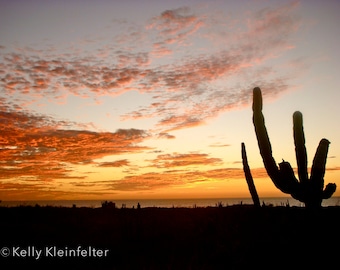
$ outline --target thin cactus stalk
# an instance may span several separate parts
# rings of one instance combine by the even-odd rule
[[[307,166],[307,152],[305,146],[305,139],[303,127],[303,120],[301,111],[293,113],[293,132],[298,171],[299,180],[295,177],[294,172],[289,162],[284,161],[277,166],[275,160],[272,155],[272,150],[264,119],[262,112],[262,96],[260,88],[256,87],[253,91],[253,122],[261,155],[267,172],[276,187],[285,193],[290,194],[294,198],[304,203],[307,208],[317,208],[321,207],[322,200],[330,198],[336,190],[336,184],[332,183],[328,184],[324,190],[324,177],[326,166],[327,155],[330,142],[326,139],[321,140],[317,149],[312,165],[310,178],[308,175]]]
[[[246,179],[251,196],[255,207],[261,207],[259,197],[254,183],[248,163],[245,145],[243,142],[241,145],[242,158],[243,164],[243,168]]]

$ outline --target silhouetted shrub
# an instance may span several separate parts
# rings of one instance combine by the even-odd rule
[[[104,201],[100,204],[102,204],[102,208],[107,209],[115,209],[115,203],[114,203],[110,201]]]

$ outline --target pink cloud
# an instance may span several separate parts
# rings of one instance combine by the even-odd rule
[[[202,125],[209,119],[215,117],[224,111],[249,104],[249,90],[260,84],[266,96],[275,96],[291,88],[290,79],[297,75],[291,70],[285,75],[276,75],[273,70],[265,66],[266,61],[279,56],[293,47],[292,37],[299,27],[299,20],[294,14],[297,4],[296,2],[274,8],[263,9],[247,15],[247,21],[239,21],[240,31],[226,33],[227,29],[220,34],[220,26],[229,23],[224,16],[223,21],[210,15],[202,15],[186,7],[166,11],[152,18],[145,29],[123,28],[127,31],[118,46],[107,46],[100,48],[95,57],[85,56],[80,53],[58,55],[50,51],[34,50],[28,48],[5,54],[0,69],[0,85],[4,90],[2,97],[6,97],[7,102],[27,107],[27,94],[33,103],[46,96],[50,102],[63,103],[69,94],[96,100],[101,96],[115,96],[133,90],[152,95],[153,101],[121,116],[121,120],[149,118],[158,118],[156,126],[163,132]],[[198,40],[204,36],[209,42],[209,37],[219,38],[219,44],[227,44],[224,48],[211,46],[211,51],[201,51]],[[163,57],[171,53],[173,61],[166,64],[157,63],[157,57]],[[198,50],[189,51],[182,57],[184,45],[197,45]],[[239,83],[232,83],[237,79]],[[137,44],[141,43],[140,49]],[[12,98],[14,92],[16,97]]]
[[[149,29],[155,29],[159,31],[159,35],[164,39],[165,36],[166,38],[165,42],[169,44],[181,41],[198,30],[203,24],[202,18],[191,13],[189,7],[183,7],[176,9],[163,11],[161,15],[153,18],[151,23],[146,27]]]
[[[224,111],[249,104],[249,91],[256,85],[262,85],[266,96],[275,96],[286,91],[291,87],[288,81],[297,75],[289,72],[285,75],[277,76],[272,70],[264,65],[267,60],[276,57],[291,48],[291,36],[298,30],[299,22],[293,13],[297,3],[293,3],[276,8],[261,10],[249,15],[245,30],[236,34],[234,38],[227,37],[231,45],[225,50],[209,54],[187,57],[185,61],[177,63],[159,73],[154,73],[157,77],[157,82],[159,86],[163,87],[164,91],[158,93],[154,97],[154,102],[150,105],[124,115],[124,119],[138,119],[142,117],[162,117],[157,125],[167,131],[191,127],[204,124],[207,119],[215,117]],[[182,17],[176,15],[178,11],[173,11],[156,18],[162,22],[157,28],[163,29],[174,20],[174,29],[180,28]],[[215,82],[223,80],[233,79],[239,75],[242,79],[247,78],[250,83],[245,83],[234,86],[226,86],[218,88],[213,86]],[[183,25],[189,24],[195,19],[188,15],[187,20],[183,18]],[[220,42],[224,43],[226,37],[220,36]]]

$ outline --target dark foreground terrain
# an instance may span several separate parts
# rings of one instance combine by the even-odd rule
[[[106,209],[42,207],[30,207],[0,208],[0,250],[0,269],[75,269],[281,269],[305,269],[309,266],[338,269],[340,256],[340,207],[323,208],[313,213],[303,208],[285,207],[266,207],[255,209],[249,206],[230,206],[221,208],[202,208],[188,209],[184,208]],[[39,249],[43,252],[39,258],[34,257],[34,252]],[[59,250],[59,255],[53,252],[53,248]],[[93,249],[103,251],[98,253],[93,253]],[[23,266],[20,268],[12,268],[16,265]],[[89,258],[89,247],[92,253]]]

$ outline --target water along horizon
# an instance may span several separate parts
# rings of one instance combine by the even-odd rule
[[[136,208],[139,202],[142,208],[149,207],[171,208],[175,207],[176,208],[184,207],[186,208],[205,207],[228,206],[239,204],[253,204],[252,198],[199,198],[201,199],[193,198],[188,198],[186,199],[125,199],[127,200],[119,199],[107,199],[107,201],[112,201],[117,208]],[[37,206],[35,205],[43,206],[66,207],[82,207],[99,208],[106,199],[101,200],[37,200],[25,201],[4,201],[0,202],[0,207],[32,206]],[[289,197],[268,197],[260,199],[261,204],[277,206],[283,206],[289,204],[289,206],[293,206],[304,207],[304,204],[299,201]],[[323,201],[322,206],[340,206],[340,197],[333,197]]]

